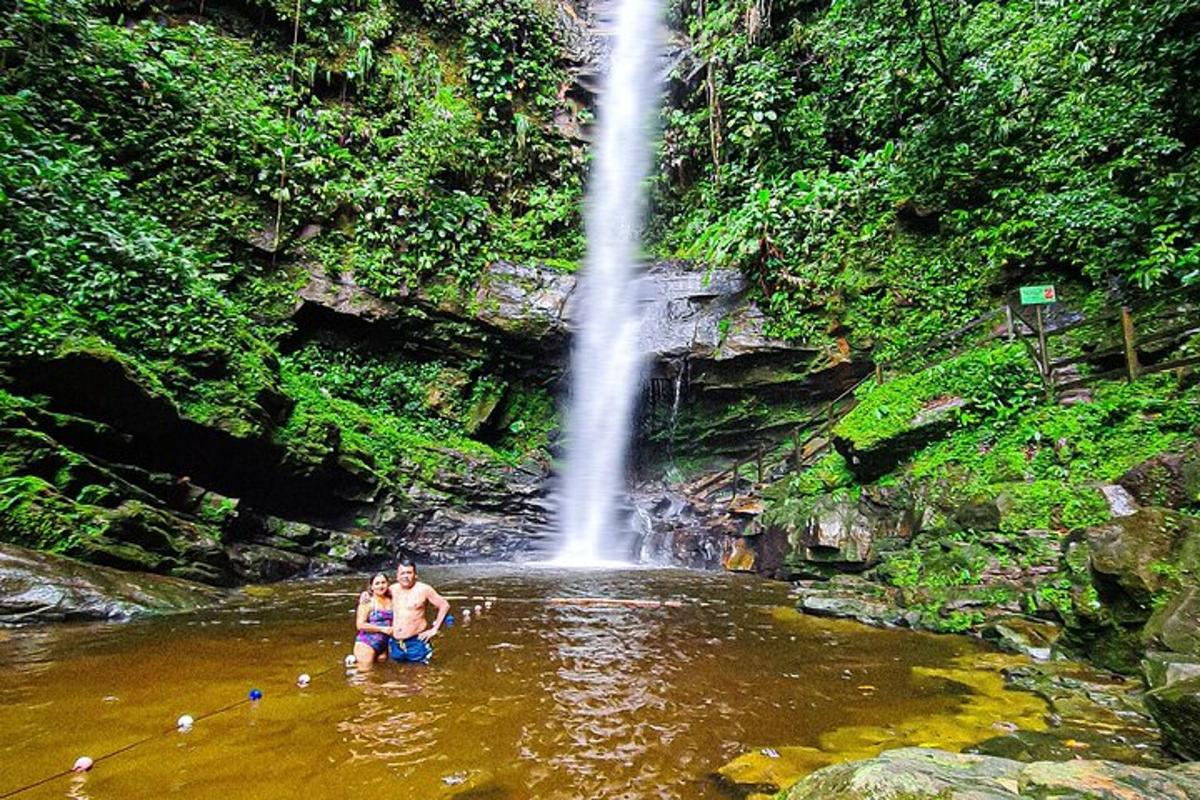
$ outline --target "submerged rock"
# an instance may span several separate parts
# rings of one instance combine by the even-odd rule
[[[1078,662],[1068,661],[1050,661],[1010,667],[1004,671],[1007,685],[1033,693],[1048,703],[1052,724],[1047,733],[1075,752],[1072,757],[1104,758],[1155,767],[1166,766],[1171,760],[1162,748],[1159,730],[1144,701],[1144,691],[1140,682]],[[981,752],[1019,758],[1013,751],[1004,751],[1013,744],[993,741],[979,745]],[[1035,760],[1056,756],[1049,750],[1031,751]]]
[[[803,779],[786,793],[786,800],[951,800],[1011,800],[1015,798],[1067,797],[1094,800],[1128,800],[1132,798],[1200,798],[1200,764],[1185,764],[1164,771],[1106,761],[1079,760],[1025,763],[1004,758],[947,752],[928,748],[904,748],[886,752],[874,758],[838,764],[820,770]]]
[[[169,577],[130,573],[80,562],[72,559],[0,543],[0,622],[19,623],[73,620],[121,620],[140,615],[191,610],[214,602],[222,597],[222,593],[211,588]]]

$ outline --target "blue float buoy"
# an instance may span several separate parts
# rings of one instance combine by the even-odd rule
[[[249,693],[249,699],[252,701],[256,701],[261,700],[263,694],[261,690],[256,688],[252,688]]]
[[[447,614],[444,619],[444,623],[447,627],[451,627],[454,625],[455,619],[453,614]]]

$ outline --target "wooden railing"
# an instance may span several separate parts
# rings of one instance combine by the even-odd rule
[[[1200,308],[1186,304],[1160,308],[1162,301],[1178,298],[1198,299],[1193,286],[1154,299],[1153,304],[1141,304],[1140,310],[1126,304],[1064,325],[1059,325],[1035,338],[1034,324],[1018,311],[1014,313],[1029,333],[1016,329],[1016,333],[1027,345],[1046,387],[1048,400],[1056,393],[1068,392],[1122,377],[1131,383],[1142,375],[1200,365],[1200,354],[1144,364],[1150,345],[1169,346],[1171,342],[1200,333]],[[1054,340],[1069,333],[1079,334],[1090,331],[1093,339],[1103,339],[1107,333],[1120,342],[1054,358],[1049,351]],[[1082,366],[1104,368],[1097,372],[1061,379],[1063,373]],[[1120,361],[1118,366],[1107,366],[1114,361]]]

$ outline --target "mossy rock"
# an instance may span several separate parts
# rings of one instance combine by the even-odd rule
[[[1183,758],[1200,759],[1200,676],[1174,682],[1148,692],[1145,698],[1145,703],[1162,729],[1165,740],[1170,748]]]
[[[1166,652],[1149,651],[1142,661],[1142,672],[1147,687],[1152,690],[1184,680],[1200,677],[1200,656]]]
[[[167,577],[124,572],[11,545],[0,544],[0,622],[30,622],[72,620],[114,620],[149,614],[191,610],[217,601],[223,595],[215,589]]]
[[[1111,761],[1072,760],[1061,762],[1040,761],[1029,764],[998,757],[954,753],[926,748],[903,748],[886,752],[874,758],[829,766],[803,779],[784,796],[785,800],[1003,800],[1026,798],[1070,797],[1091,800],[1125,800],[1132,797],[1200,797],[1200,766],[1191,764],[1165,770],[1126,765]]]
[[[1125,611],[1135,614],[1145,611],[1144,619],[1150,616],[1150,607],[1159,592],[1175,589],[1182,578],[1190,583],[1200,579],[1200,519],[1164,509],[1146,508],[1128,516],[1115,518],[1107,524],[1090,529],[1087,533],[1092,571],[1098,576],[1104,600],[1123,605]]]
[[[1142,640],[1150,647],[1159,647],[1183,654],[1200,657],[1200,586],[1191,586],[1174,595],[1155,610],[1142,632]]]

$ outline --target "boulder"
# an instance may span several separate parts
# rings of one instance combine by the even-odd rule
[[[1200,445],[1196,445],[1184,452],[1156,456],[1130,469],[1118,481],[1139,503],[1176,509],[1200,506]]]
[[[35,551],[13,545],[0,544],[0,623],[23,623],[71,620],[121,620],[140,615],[192,610],[218,601],[223,595],[217,590],[182,580],[161,576],[131,573],[85,563],[53,554]]]
[[[1172,576],[1187,573],[1200,575],[1200,519],[1161,508],[1143,508],[1133,514],[1117,518],[1087,531],[1091,568],[1101,579],[1102,595],[1106,589],[1110,595],[1119,592],[1135,604],[1148,606],[1157,592],[1169,587]]]
[[[1136,797],[1174,798],[1185,799],[1200,796],[1200,764],[1185,764],[1166,771],[1099,760],[1041,761],[1027,764],[1013,760],[990,756],[952,753],[928,748],[903,748],[887,751],[874,758],[833,765],[814,772],[792,787],[784,796],[787,800],[952,800],[1012,800],[1016,798],[1066,797],[1093,800],[1125,800]]]
[[[1145,701],[1161,728],[1168,747],[1183,758],[1200,759],[1200,676],[1166,684],[1147,693]]]
[[[787,538],[789,549],[783,565],[795,575],[827,575],[833,572],[859,572],[876,563],[879,547],[911,538],[918,524],[911,503],[898,496],[884,496],[866,491],[857,497],[842,490],[805,500],[788,509],[781,506],[772,516],[767,530],[781,529]]]
[[[964,397],[942,396],[928,400],[902,428],[885,436],[862,439],[845,435],[841,426],[835,429],[834,445],[844,458],[852,472],[863,482],[872,481],[890,472],[899,464],[929,444],[943,438],[957,426],[957,411],[966,405]]]
[[[879,521],[868,517],[857,501],[828,494],[817,501],[798,543],[797,552],[806,561],[812,562],[833,563],[844,567],[861,569],[866,567],[872,558],[872,547]]]
[[[1200,657],[1169,652],[1149,651],[1142,660],[1142,672],[1147,687],[1152,690],[1177,682],[1193,678],[1200,677]]]
[[[1186,588],[1170,597],[1155,611],[1142,630],[1142,640],[1147,646],[1163,648],[1178,653],[1200,656],[1200,586],[1193,585]]]
[[[899,606],[894,592],[855,575],[839,575],[827,581],[801,581],[797,583],[797,606],[802,612],[816,616],[852,619],[863,623],[880,627],[889,627],[907,624],[904,609]]]
[[[1044,660],[1051,656],[1053,647],[1062,630],[1057,626],[1041,621],[1022,616],[1011,615],[992,618],[980,630],[980,636],[993,641],[1001,648],[1010,652],[1022,653],[1036,659]]]

